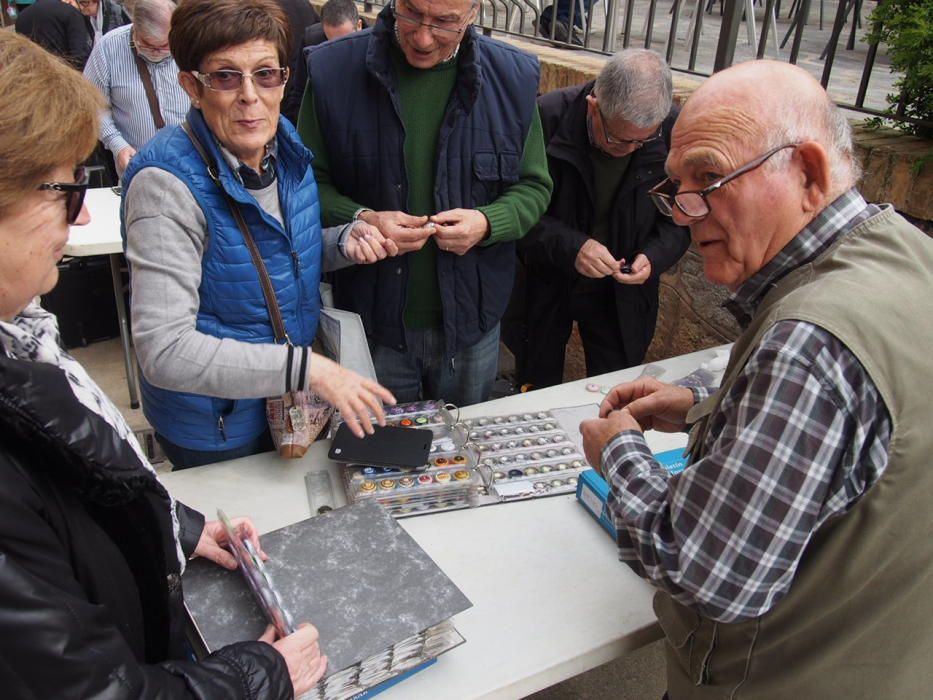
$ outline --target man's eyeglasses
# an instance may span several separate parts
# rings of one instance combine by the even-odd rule
[[[632,145],[636,148],[640,148],[646,144],[657,140],[662,137],[662,127],[660,124],[657,131],[653,136],[643,139],[621,139],[611,136],[607,129],[606,122],[606,118],[597,100],[596,104],[600,119],[601,127],[605,142],[609,145],[626,146]]]
[[[83,165],[75,169],[75,181],[70,183],[51,182],[39,184],[38,190],[51,190],[65,193],[66,218],[69,225],[74,224],[81,212],[89,182],[89,175]]]
[[[778,152],[788,148],[796,148],[800,143],[788,143],[774,148],[753,160],[701,190],[681,192],[677,191],[678,186],[667,178],[650,190],[648,194],[659,211],[667,216],[672,216],[674,206],[685,215],[692,219],[702,219],[709,215],[710,211],[708,196],[730,182],[745,174],[758,168]]]
[[[157,45],[151,44],[144,40],[134,34],[131,38],[133,47],[144,52],[166,54],[170,52],[170,45],[167,43],[163,45]]]
[[[192,71],[193,76],[206,87],[216,91],[229,91],[241,89],[245,78],[251,79],[256,87],[266,89],[278,88],[286,83],[288,76],[288,67],[279,68],[262,68],[250,73],[232,70],[220,70],[207,73],[201,73],[197,71]]]
[[[399,12],[397,5],[397,1],[393,0],[392,5],[392,11],[396,21],[412,27],[416,27],[425,26],[434,34],[442,36],[452,36],[461,34],[466,28],[470,21],[470,16],[476,5],[476,1],[472,3],[468,12],[466,20],[435,20],[433,23],[425,22],[423,14],[414,12],[408,13]]]

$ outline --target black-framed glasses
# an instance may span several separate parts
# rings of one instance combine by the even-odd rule
[[[43,183],[38,186],[37,190],[49,190],[65,193],[66,218],[69,225],[74,224],[81,213],[85,197],[89,184],[89,174],[83,165],[75,169],[75,181],[69,183],[53,182]]]
[[[433,33],[443,36],[453,36],[461,34],[466,28],[470,21],[470,16],[476,6],[476,2],[471,3],[465,20],[436,20],[433,22],[425,22],[423,14],[415,12],[408,14],[400,12],[397,7],[397,0],[393,0],[391,4],[393,14],[397,22],[400,22],[409,26],[416,27],[425,26]]]
[[[657,132],[652,136],[645,139],[619,139],[609,134],[606,124],[606,118],[599,105],[597,97],[596,107],[600,118],[601,127],[605,142],[609,145],[624,146],[631,145],[640,148],[646,144],[657,140],[661,138],[663,125],[659,125]]]
[[[226,69],[205,73],[194,71],[192,73],[196,79],[209,89],[216,91],[231,91],[240,89],[245,79],[249,78],[257,88],[272,89],[280,87],[285,84],[288,78],[288,67],[279,67],[277,68],[261,68],[250,73],[246,73],[230,69]]]
[[[676,204],[677,209],[691,219],[701,219],[706,217],[710,212],[708,196],[730,182],[747,173],[756,169],[777,153],[785,149],[800,146],[799,142],[782,144],[770,150],[734,171],[701,190],[678,192],[677,185],[667,178],[650,190],[648,194],[659,211],[669,217],[673,215],[673,208]]]

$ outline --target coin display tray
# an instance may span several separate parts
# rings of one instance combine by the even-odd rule
[[[454,509],[482,506],[509,501],[575,493],[580,474],[589,468],[585,458],[550,411],[534,411],[466,419],[456,424],[442,401],[424,401],[387,408],[387,424],[421,427],[442,427],[435,431],[427,465],[414,471],[349,464],[343,471],[346,492],[349,502],[372,498],[386,507],[394,517],[404,517]]]
[[[475,506],[478,495],[478,486],[482,485],[481,477],[476,470],[476,459],[467,451],[461,450],[456,452],[436,453],[430,455],[428,464],[423,468],[415,470],[406,470],[354,465],[344,469],[344,479],[348,498],[352,503],[362,499],[373,498],[387,509],[393,516],[400,517]]]
[[[450,436],[457,441],[458,445],[463,443],[463,438],[454,427],[456,422],[453,416],[447,409],[443,401],[420,401],[385,407],[386,425],[394,427],[410,427],[431,429],[434,434],[435,438]],[[337,413],[331,422],[331,426],[328,437],[333,438],[342,420]],[[375,423],[375,416],[370,417]]]

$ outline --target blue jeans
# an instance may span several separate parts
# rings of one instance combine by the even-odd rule
[[[157,432],[155,436],[168,460],[172,463],[174,471],[200,466],[222,461],[244,457],[273,450],[275,447],[268,429],[259,436],[239,447],[227,450],[207,451],[186,448],[171,442]]]
[[[480,339],[476,344],[457,353],[451,361],[446,356],[443,329],[406,330],[407,353],[374,344],[371,349],[375,369],[380,383],[391,391],[400,403],[441,398],[460,407],[488,400],[494,382],[498,366],[499,342],[499,323],[495,328]]]

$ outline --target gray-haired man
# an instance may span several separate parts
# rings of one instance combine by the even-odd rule
[[[171,0],[136,0],[133,4],[133,24],[121,27],[107,34],[96,44],[84,69],[84,76],[100,90],[108,102],[108,109],[101,118],[101,142],[113,154],[118,174],[122,175],[132,156],[164,126],[183,123],[191,102],[178,81],[178,69],[169,51],[168,36],[175,3]]]
[[[672,110],[672,82],[670,69],[655,52],[632,48],[613,55],[594,82],[551,92],[538,99],[547,148],[548,167],[555,186],[547,212],[518,246],[526,270],[524,331],[517,348],[519,382],[540,387],[562,382],[565,347],[575,320],[583,341],[588,377],[641,363],[652,337],[657,316],[659,275],[677,261],[689,245],[689,232],[655,210],[647,192],[664,177],[663,167],[676,112]]]

